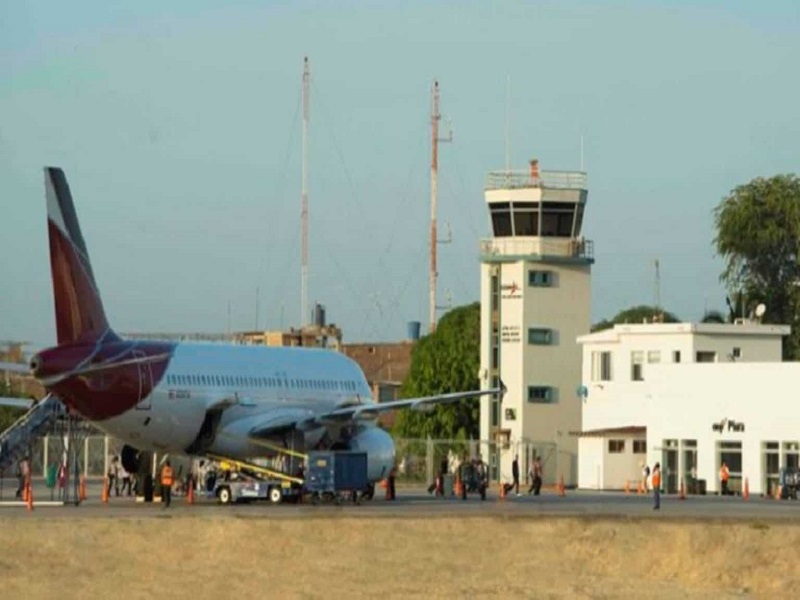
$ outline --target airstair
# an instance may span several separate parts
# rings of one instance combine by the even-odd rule
[[[35,404],[30,410],[7,429],[0,434],[0,472],[10,468],[14,463],[25,456],[29,451],[34,438],[44,432],[61,416],[65,414],[65,408],[60,399],[53,395],[49,395],[41,401]]]

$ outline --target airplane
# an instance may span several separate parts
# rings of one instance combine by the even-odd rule
[[[28,365],[1,363],[0,369],[32,374],[53,395],[104,432],[124,442],[123,457],[139,450],[198,457],[214,455],[239,460],[276,456],[276,447],[358,450],[367,453],[368,480],[373,483],[387,477],[395,462],[395,447],[391,436],[374,422],[380,413],[397,409],[430,410],[441,404],[506,392],[503,387],[375,403],[363,372],[357,363],[341,353],[323,349],[126,340],[116,334],[108,322],[65,175],[59,167],[44,168],[51,269],[58,345],[35,354]],[[0,398],[0,404],[21,405],[20,399]]]

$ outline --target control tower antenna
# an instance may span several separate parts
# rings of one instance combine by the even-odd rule
[[[302,181],[301,204],[301,298],[300,305],[301,315],[300,326],[306,326],[309,315],[308,308],[308,190],[307,138],[309,118],[309,91],[310,71],[308,57],[305,57],[302,79],[303,117],[302,134]]]
[[[660,313],[661,299],[661,292],[660,269],[660,264],[659,259],[655,259],[654,264],[655,273],[654,286],[654,306],[657,313]]]
[[[510,173],[510,144],[509,140],[510,130],[510,107],[511,85],[511,75],[509,74],[507,78],[506,110],[505,129],[505,153],[506,163],[505,167],[506,173]]]
[[[452,129],[446,138],[439,138],[439,122],[441,118],[439,111],[439,86],[438,81],[434,81],[431,103],[431,177],[430,181],[431,187],[431,217],[430,242],[429,305],[430,334],[434,332],[436,327],[436,315],[437,305],[436,300],[437,274],[437,246],[440,242],[437,238],[438,234],[437,227],[438,179],[438,142],[452,142]]]

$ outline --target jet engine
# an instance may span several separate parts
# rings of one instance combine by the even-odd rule
[[[123,468],[129,473],[134,474],[139,473],[140,459],[140,451],[137,449],[129,445],[124,445],[121,451],[121,460]]]
[[[392,437],[380,428],[375,426],[360,427],[348,441],[349,450],[366,452],[368,459],[368,479],[373,482],[386,478],[394,465],[395,457],[395,447]]]

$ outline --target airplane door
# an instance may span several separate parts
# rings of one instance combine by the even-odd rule
[[[153,390],[152,382],[153,381],[151,365],[148,361],[147,363],[140,363],[137,365],[138,371],[138,402],[136,406],[136,410],[150,410],[151,406],[150,396]],[[140,351],[133,351],[134,358],[144,358],[145,354]]]

